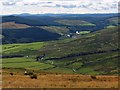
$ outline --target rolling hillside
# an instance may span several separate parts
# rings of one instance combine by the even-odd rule
[[[84,74],[90,73],[89,74],[114,74],[119,72],[117,72],[118,66],[116,66],[118,63],[118,57],[119,59],[118,53],[119,49],[118,48],[118,31],[117,27],[112,27],[114,28],[105,29],[100,31],[94,32],[96,33],[89,34],[85,36],[83,36],[78,39],[68,40],[55,43],[55,42],[52,43],[48,45],[41,49],[40,53],[46,53],[46,59],[42,61],[48,63],[50,63],[51,62],[60,67],[65,68],[71,68],[76,70],[76,72]],[[54,68],[58,70],[58,69],[60,68]]]
[[[45,42],[47,43],[42,44],[42,48],[40,43],[33,44],[25,44],[29,46],[30,45],[31,48],[30,48],[21,44],[15,45],[16,44],[8,45],[3,45],[3,55],[16,55],[16,54],[20,55],[24,55],[24,57],[29,56],[29,58],[32,58],[32,62],[31,60],[30,62],[40,63],[38,62],[36,62],[36,56],[40,56],[44,54],[45,52],[45,57],[39,62],[41,63],[49,65],[52,65],[52,67],[44,69],[41,70],[44,70],[46,72],[68,73],[85,74],[118,74],[118,65],[117,67],[118,61],[118,57],[119,59],[118,52],[119,51],[118,44],[118,28],[116,27],[110,27],[112,28],[107,28],[96,32],[87,34],[88,35],[80,36],[79,38],[75,39],[70,39],[55,41]],[[4,60],[7,62],[10,61],[11,63],[10,62],[11,65],[15,63],[16,62],[12,63],[8,57],[8,59],[4,59],[3,58],[3,62],[4,64]],[[9,67],[9,63],[7,63],[2,65],[5,67],[3,68],[5,68]],[[25,62],[23,60],[21,64]],[[19,68],[23,68],[25,67],[21,67]],[[16,60],[17,62],[17,57]]]

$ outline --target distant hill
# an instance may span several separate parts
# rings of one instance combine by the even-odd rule
[[[120,23],[117,23],[117,14],[47,14],[43,15],[36,14],[38,15],[26,14],[22,14],[20,15],[14,15],[4,16],[3,15],[1,24],[3,25],[3,35],[2,40],[3,38],[3,44],[6,43],[20,43],[42,41],[56,40],[61,39],[72,38],[76,38],[80,36],[76,32],[86,31],[90,32],[94,32],[99,30],[113,26],[116,26]]]
[[[14,21],[15,23],[26,24],[31,26],[35,26],[44,25],[42,26],[47,25],[53,25],[51,26],[58,25],[63,25],[56,22],[54,21],[59,20],[65,20],[63,19],[70,20],[82,20],[92,23],[94,22],[94,24],[102,21],[104,20],[104,21],[109,18],[116,17],[118,17],[118,14],[52,14],[48,15],[50,14],[43,14],[41,15],[37,14],[39,15],[26,14],[28,15],[27,17],[25,13],[25,15],[23,14],[19,14],[21,15],[17,15],[3,16],[2,18],[2,22],[7,22]]]
[[[62,35],[60,35],[56,33],[50,32],[40,28],[35,27],[31,27],[29,28],[24,28],[20,29],[22,28],[14,29],[3,29],[3,34],[4,38],[3,39],[3,43],[26,43],[40,41],[47,41],[52,40],[56,40]]]
[[[120,24],[120,18],[116,17],[111,17],[113,18],[109,18],[108,20],[111,26],[112,25],[116,25]]]

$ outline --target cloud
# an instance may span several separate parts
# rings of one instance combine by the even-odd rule
[[[1,2],[3,6],[10,6],[15,5],[20,2],[22,2],[22,0],[2,0]]]
[[[53,0],[55,1],[51,0],[43,0],[45,1],[41,0],[2,0],[2,5],[3,9],[2,13],[0,13],[1,14],[12,14],[29,13],[33,14],[37,13],[35,14],[44,13],[80,13],[78,14],[83,13],[114,13],[118,11],[118,1],[120,0],[83,0],[85,1],[81,0]]]
[[[7,6],[11,5],[15,5],[17,3],[13,2],[3,2],[2,4]]]

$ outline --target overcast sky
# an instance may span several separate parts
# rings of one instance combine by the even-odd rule
[[[3,14],[1,15],[12,14],[19,14],[24,13],[37,14],[52,13],[56,14],[65,13],[80,14],[89,13],[117,13],[118,11],[118,1],[120,0],[0,0],[0,7],[2,7],[2,11],[0,11],[0,15]]]

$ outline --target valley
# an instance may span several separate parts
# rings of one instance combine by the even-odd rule
[[[119,70],[118,65],[120,56],[118,54],[120,50],[118,40],[118,35],[119,21],[117,24],[116,14],[108,14],[110,15],[105,14],[99,15],[100,14],[82,15],[76,15],[53,15],[43,16],[39,15],[21,16],[18,15],[6,16],[3,17],[3,31],[1,39],[3,40],[2,51],[2,61],[1,63],[3,71],[3,87],[10,88],[10,87],[15,88],[21,88],[30,87],[37,88],[41,87],[54,88],[52,87],[59,88],[75,88],[73,87],[82,88],[86,87],[89,88],[102,88],[100,87],[109,88],[118,88],[118,80]],[[30,83],[20,83],[28,81]],[[44,84],[47,83],[47,86]]]

